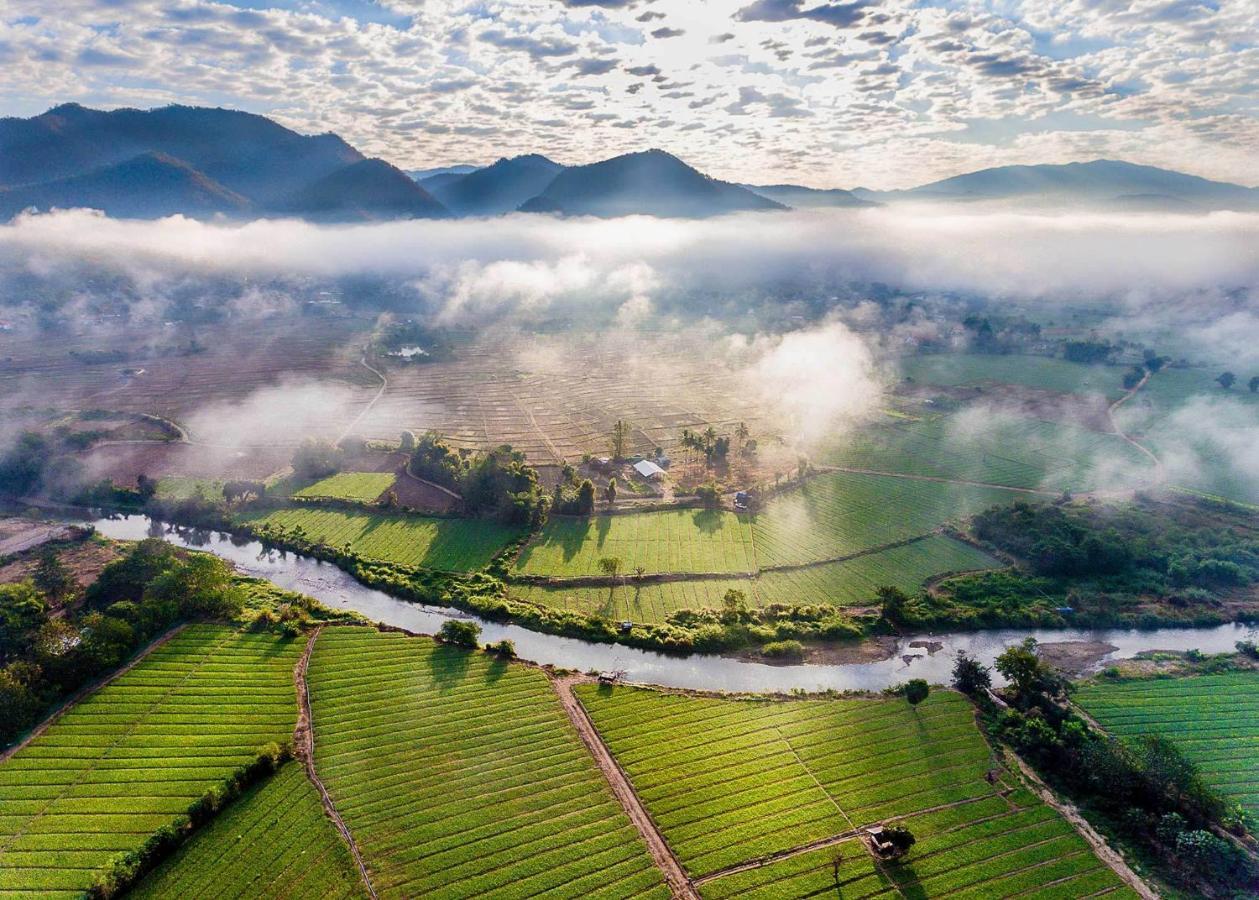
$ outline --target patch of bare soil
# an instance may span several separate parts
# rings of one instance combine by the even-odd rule
[[[1090,671],[1106,656],[1117,649],[1113,644],[1097,641],[1060,641],[1040,644],[1038,649],[1042,658],[1065,675],[1076,676]]]
[[[735,658],[773,665],[797,665],[802,663],[817,665],[841,665],[877,662],[891,658],[895,653],[897,638],[890,636],[876,636],[859,641],[843,642],[805,643],[805,657],[801,660],[780,659],[766,656],[757,648],[747,648],[730,655]]]
[[[266,447],[243,449],[232,449],[173,442],[160,443],[114,444],[99,446],[78,456],[89,476],[95,478],[109,477],[118,485],[134,485],[140,473],[155,479],[169,475],[213,479],[243,478],[248,479],[263,479],[285,468],[292,455],[292,447]]]
[[[58,558],[70,572],[81,590],[85,589],[95,581],[105,566],[119,556],[120,552],[115,544],[86,541],[55,545]],[[28,552],[0,567],[0,583],[15,583],[32,576],[42,554],[41,549]]]

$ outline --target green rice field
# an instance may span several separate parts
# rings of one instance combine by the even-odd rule
[[[516,584],[509,589],[514,596],[537,604],[581,613],[644,623],[663,623],[670,614],[681,609],[720,608],[727,589],[742,590],[751,606],[764,607],[774,603],[793,605],[830,604],[840,606],[860,606],[874,603],[878,587],[891,584],[910,594],[921,588],[926,579],[944,572],[967,571],[996,567],[1002,564],[982,551],[942,535],[931,535],[921,540],[836,563],[826,563],[799,569],[767,571],[754,578],[693,579],[656,583],[635,584],[632,579],[616,587],[580,585],[570,587]]]
[[[326,628],[317,640],[309,669],[317,768],[341,815],[354,834],[380,897],[446,898],[496,893],[502,896],[607,897],[668,896],[663,879],[571,724],[543,672],[486,655],[369,628]]]
[[[173,821],[194,801],[252,759],[265,744],[290,740],[297,714],[293,670],[303,643],[267,634],[241,633],[223,626],[191,625],[111,684],[71,708],[45,732],[0,765],[0,896],[78,896],[93,883],[94,875],[115,855],[139,847],[154,830]]]
[[[1123,738],[1155,733],[1172,739],[1200,769],[1205,780],[1225,796],[1243,804],[1252,815],[1259,816],[1259,673],[1248,672],[1165,679],[1144,679],[1112,682],[1101,680],[1082,685],[1073,699],[1107,730]]]
[[[351,854],[331,821],[325,815],[317,793],[299,762],[288,762],[274,776],[248,790],[151,873],[128,896],[142,900],[160,900],[177,897],[254,898],[361,898],[367,896]]]
[[[829,852],[807,853],[737,874],[724,874],[739,863],[859,831],[870,824],[897,822],[910,828],[919,842],[896,867],[874,867],[858,844],[846,843],[842,877],[857,886],[838,895],[856,897],[888,892],[923,897],[975,892],[985,896],[1077,896],[1120,886],[1119,878],[1098,860],[1068,823],[1005,772],[994,786],[984,777],[997,763],[974,722],[972,707],[958,694],[937,690],[916,709],[900,699],[785,701],[698,698],[643,689],[579,686],[579,697],[676,854],[707,896],[797,897],[834,892]]]
[[[491,521],[431,517],[403,514],[389,514],[306,507],[285,509],[246,515],[241,520],[255,526],[264,524],[290,531],[301,527],[307,539],[338,548],[347,547],[362,556],[390,563],[449,571],[470,571],[483,568],[505,544],[519,536],[520,530]]]
[[[905,356],[899,360],[900,375],[917,382],[948,387],[1005,384],[1083,395],[1098,394],[1114,399],[1122,395],[1122,376],[1126,367],[1082,364],[1045,356],[948,353]]]
[[[156,497],[165,500],[185,500],[197,497],[213,501],[222,499],[223,481],[179,476],[164,476],[158,480]]]
[[[341,472],[319,481],[294,493],[293,497],[311,499],[333,499],[364,503],[372,503],[393,485],[395,478],[394,473],[365,472]]]
[[[829,561],[927,534],[948,520],[977,512],[994,504],[1011,502],[1020,496],[1005,490],[876,475],[833,472],[810,477],[800,488],[775,496],[755,515],[712,510],[675,510],[623,515],[552,519],[521,552],[514,569],[518,574],[563,577],[600,575],[599,559],[618,557],[622,574],[632,574],[638,565],[650,573],[678,573],[751,574],[769,567]]]

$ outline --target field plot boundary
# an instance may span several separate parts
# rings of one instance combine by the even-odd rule
[[[699,896],[684,869],[638,796],[628,777],[602,739],[580,700],[571,690],[574,683],[591,681],[587,676],[556,677],[549,672],[548,676],[571,722],[633,824],[639,832],[657,866],[662,872],[675,897],[699,900]]]
[[[1062,800],[1052,789],[1048,787],[1021,757],[1011,751],[1020,772],[1033,791],[1048,805],[1059,813],[1091,848],[1094,854],[1111,868],[1119,878],[1146,900],[1159,900],[1159,895],[1151,889],[1118,852],[1114,850],[1073,805]]]
[[[166,643],[186,628],[187,623],[180,623],[154,639],[115,671],[75,691],[19,741],[0,753],[0,764],[5,762],[40,736],[74,706],[127,673],[146,658],[150,653]]]
[[[362,881],[370,897],[377,900],[377,894],[360,851],[352,834],[337,810],[315,767],[314,750],[314,731],[311,711],[307,673],[310,659],[316,640],[324,628],[321,624],[312,630],[294,670],[294,677],[299,703],[299,712],[294,734],[294,750],[303,764],[307,777],[319,793],[325,813],[331,820],[350,851]]]

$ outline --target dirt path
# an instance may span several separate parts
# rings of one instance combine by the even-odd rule
[[[689,900],[699,900],[699,894],[636,794],[624,772],[614,759],[572,689],[574,684],[592,681],[588,676],[551,677],[551,681],[569,718],[612,788],[614,794],[639,832],[657,866],[661,871],[674,897]]]
[[[1148,382],[1152,374],[1148,369],[1139,382],[1107,407],[1107,419],[1114,433],[1150,459],[1154,467],[1155,484],[1161,484],[1165,481],[1166,475],[1162,461],[1149,449],[1121,429],[1115,420],[1114,415],[1115,411],[1141,390]]]
[[[71,707],[89,695],[102,689],[131,670],[154,650],[166,643],[185,628],[186,624],[179,624],[156,638],[133,656],[131,660],[107,676],[81,688],[71,695],[25,737],[0,754],[1,764],[42,734]]]
[[[923,475],[900,472],[894,472],[852,467],[834,466],[819,466],[816,471],[823,472],[830,471],[898,478],[948,484],[955,484],[1014,492],[1024,494],[1048,496],[1058,496],[1060,492],[1011,486],[986,482]]]
[[[0,558],[18,555],[50,541],[67,539],[70,535],[68,526],[59,525],[36,525],[16,535],[0,541]]]
[[[318,776],[314,762],[314,736],[307,678],[307,673],[310,657],[322,626],[317,626],[310,634],[301,657],[295,667],[294,676],[299,702],[299,714],[293,737],[294,753],[304,765],[308,778],[317,789],[326,813],[334,824],[349,848],[370,897],[377,900],[377,895],[364,861],[352,835],[336,808],[326,788]]]
[[[1159,896],[1131,869],[1121,855],[1109,846],[1073,805],[1060,800],[1057,796],[1022,759],[1015,754],[1011,754],[1016,759],[1019,769],[1034,791],[1042,800],[1057,811],[1069,822],[1103,862],[1107,863],[1118,876],[1144,900],[1159,900]]]
[[[338,443],[352,433],[354,429],[370,412],[386,391],[388,384],[386,374],[367,363],[366,350],[360,358],[360,364],[380,378],[381,384],[375,395],[358,415],[349,424],[340,434],[337,439]]]

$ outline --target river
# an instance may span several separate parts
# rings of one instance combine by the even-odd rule
[[[92,523],[103,536],[131,541],[155,536],[180,546],[215,553],[249,575],[265,578],[280,587],[311,596],[329,608],[354,610],[369,619],[421,633],[435,634],[447,619],[470,619],[481,625],[483,642],[511,640],[521,659],[581,671],[618,671],[626,681],[689,689],[745,692],[846,690],[877,691],[916,677],[938,684],[948,683],[956,653],[963,650],[989,666],[1004,648],[1030,635],[1042,642],[1085,641],[1107,643],[1117,648],[1099,662],[1099,666],[1149,650],[1200,650],[1205,653],[1231,652],[1238,640],[1256,638],[1256,628],[1236,623],[1208,628],[1112,629],[1013,629],[906,636],[899,639],[892,657],[880,661],[830,665],[772,665],[706,654],[674,655],[545,634],[514,625],[487,621],[457,610],[407,602],[361,584],[336,566],[313,558],[277,550],[221,532],[174,527],[139,516],[99,519]],[[941,645],[932,650],[912,643]]]

